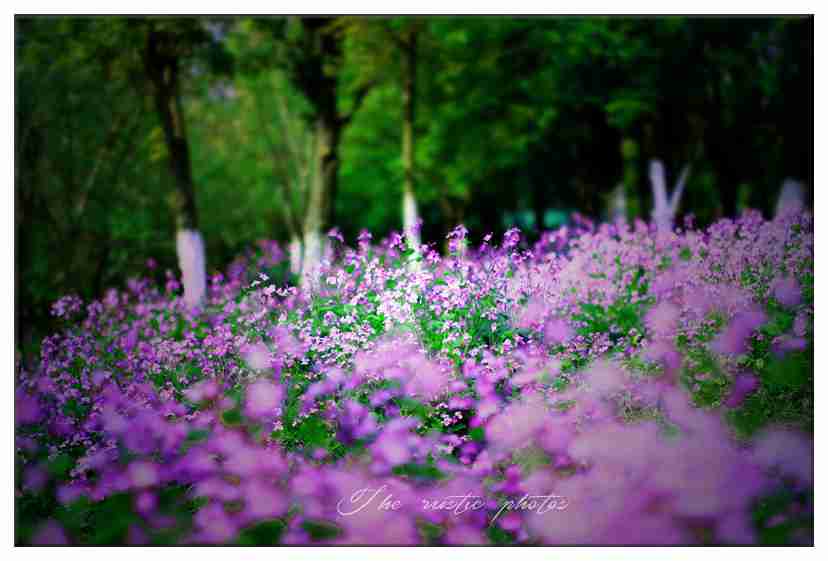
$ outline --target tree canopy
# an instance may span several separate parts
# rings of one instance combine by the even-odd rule
[[[207,245],[208,270],[216,270],[259,239],[277,239],[286,245],[304,229],[337,226],[350,241],[366,228],[376,239],[402,227],[401,202],[408,174],[423,223],[423,240],[439,244],[456,224],[464,223],[474,236],[519,226],[531,236],[565,221],[571,212],[607,218],[611,193],[621,184],[630,216],[647,218],[652,204],[647,172],[650,159],[662,160],[671,186],[685,164],[693,164],[680,210],[704,224],[751,206],[770,216],[783,181],[790,177],[805,183],[807,201],[813,198],[813,19],[804,17],[758,18],[464,18],[460,17],[374,18],[16,18],[15,181],[18,327],[45,322],[47,304],[66,291],[91,296],[146,269],[147,257],[159,263],[154,275],[175,269],[174,230],[180,216],[163,115],[153,101],[153,76],[146,66],[147,34],[163,33],[163,48],[176,56],[195,212]],[[416,66],[406,62],[406,47],[416,35]],[[405,127],[407,90],[414,93],[409,129]],[[316,203],[324,207],[317,218],[307,216]],[[403,134],[411,134],[410,154],[404,149]]]

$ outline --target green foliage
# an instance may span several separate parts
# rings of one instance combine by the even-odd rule
[[[340,535],[342,531],[335,525],[326,521],[313,521],[307,520],[302,523],[302,527],[309,535],[312,541],[317,542],[321,542],[333,539]]]
[[[805,351],[788,352],[782,359],[773,354],[771,340],[789,331],[793,322],[793,314],[772,301],[768,305],[769,321],[760,328],[761,337],[752,337],[747,354],[737,358],[739,365],[759,378],[759,387],[748,395],[742,404],[726,413],[738,435],[746,439],[763,428],[774,425],[787,425],[813,433],[814,368],[812,343]],[[719,357],[709,349],[709,345],[726,324],[721,314],[713,314],[691,340],[681,334],[677,339],[677,345],[685,356],[682,372],[682,381],[690,391],[695,405],[703,407],[721,407],[731,390],[733,380],[722,367]]]
[[[334,202],[338,225],[350,240],[364,227],[379,237],[401,227],[401,56],[396,42],[417,31],[419,40],[415,129],[416,193],[426,241],[441,241],[448,229],[463,221],[474,236],[522,222],[536,227],[573,209],[597,217],[604,214],[605,195],[622,181],[630,214],[644,218],[650,209],[645,163],[654,156],[664,160],[670,172],[694,161],[683,209],[704,223],[745,203],[770,213],[782,178],[792,176],[805,180],[811,200],[813,161],[811,139],[800,127],[812,121],[812,18],[691,19],[575,18],[340,18],[313,23],[342,42],[322,66],[336,80],[335,112],[350,117],[341,137],[338,193]],[[31,350],[39,332],[49,330],[48,304],[69,291],[89,298],[140,273],[161,277],[165,269],[176,270],[167,150],[140,59],[148,22],[170,33],[181,56],[181,88],[198,210],[207,248],[209,270],[219,269],[258,238],[274,238],[286,243],[297,231],[298,218],[306,204],[302,190],[313,177],[315,101],[298,88],[296,78],[319,53],[300,18],[17,18],[15,32],[16,244],[18,347]],[[148,256],[159,262],[154,272],[144,268]],[[360,92],[371,85],[358,112]]]
[[[580,326],[577,331],[579,335],[590,338],[599,335],[604,335],[608,337],[615,350],[623,350],[631,344],[637,344],[644,331],[643,322],[643,315],[650,302],[646,295],[649,288],[649,282],[645,279],[643,269],[639,267],[635,271],[630,282],[625,288],[623,295],[607,306],[591,302],[580,302],[580,313],[571,316]],[[624,268],[618,261],[617,278],[622,278]]]
[[[493,545],[504,546],[513,546],[516,540],[513,534],[503,529],[498,525],[490,525],[487,530],[488,537]]]
[[[813,505],[813,492],[798,492],[787,488],[783,488],[761,499],[756,505],[753,511],[753,519],[759,535],[760,544],[768,546],[779,546],[799,543],[797,538],[813,534],[813,514],[807,505]]]
[[[427,464],[421,464],[407,463],[395,467],[393,471],[394,474],[420,483],[443,479],[448,476],[433,465]]]
[[[757,372],[760,379],[760,387],[747,398],[741,407],[729,413],[729,417],[739,434],[747,437],[767,426],[778,424],[792,426],[812,433],[814,428],[813,410],[814,398],[813,371],[813,347],[806,351],[790,353],[783,359],[769,358]]]
[[[279,545],[282,534],[286,528],[286,523],[280,519],[269,521],[261,522],[242,530],[237,541],[237,545],[252,546],[260,546]]]

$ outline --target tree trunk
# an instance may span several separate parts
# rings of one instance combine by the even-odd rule
[[[202,302],[206,293],[206,268],[204,244],[201,235],[197,230],[179,229],[176,236],[176,245],[179,264],[182,274],[182,282],[184,289],[184,302],[190,308],[199,306]]]
[[[607,215],[609,220],[613,225],[619,222],[627,222],[628,218],[627,211],[627,201],[625,185],[621,182],[610,194],[609,207]]]
[[[406,236],[410,247],[416,250],[420,247],[419,227],[418,223],[419,219],[415,194],[415,139],[414,135],[416,92],[417,52],[417,37],[416,32],[411,34],[410,39],[406,44],[403,83],[403,112],[402,135],[402,156],[404,172],[403,197],[403,230]]]
[[[639,157],[640,153],[638,143],[630,136],[622,138],[621,146],[620,146],[623,164],[623,183],[625,194],[625,206],[627,214],[627,219],[631,224],[641,213],[641,203],[639,195]]]
[[[168,160],[175,187],[172,203],[177,228],[176,243],[185,295],[184,299],[188,306],[198,306],[206,293],[206,266],[203,241],[199,232],[194,189],[183,108],[181,103],[179,85],[179,60],[174,39],[170,35],[152,29],[148,33],[145,55],[145,65],[152,83],[155,106],[161,121],[168,154]]]
[[[302,221],[302,234],[303,252],[301,283],[306,283],[317,274],[323,250],[323,230],[335,222],[334,207],[338,184],[339,148],[342,128],[349,122],[352,115],[344,116],[340,114],[337,105],[337,72],[330,72],[330,66],[337,63],[342,55],[342,38],[329,29],[330,18],[301,18],[301,24],[304,31],[303,59],[292,68],[291,80],[305,96],[313,107],[315,152],[313,156],[312,174]]]
[[[178,229],[197,229],[198,225],[188,143],[186,133],[184,114],[180,99],[179,84],[179,65],[178,56],[170,51],[170,44],[165,42],[165,36],[159,32],[149,31],[146,62],[152,82],[155,106],[161,120],[166,146],[168,150],[168,161],[177,192],[174,203],[174,208]]]
[[[322,254],[323,229],[329,224],[332,217],[331,208],[337,185],[338,167],[338,149],[340,133],[340,126],[337,119],[323,114],[317,118],[315,129],[317,148],[315,154],[315,169],[310,184],[303,226],[303,242],[302,279],[303,283],[316,275]]]
[[[302,262],[303,258],[302,251],[302,239],[297,235],[292,235],[289,244],[289,251],[290,273],[296,275],[300,275],[302,270]]]
[[[804,207],[804,191],[802,183],[787,177],[783,183],[778,196],[774,217],[777,218],[786,213],[800,212]]]
[[[659,160],[651,160],[650,165],[650,179],[653,196],[653,208],[650,218],[660,232],[669,232],[673,230],[675,218],[678,212],[689,172],[689,165],[684,167],[673,190],[668,192],[665,170],[663,163]]]

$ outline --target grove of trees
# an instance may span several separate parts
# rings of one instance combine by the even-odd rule
[[[351,18],[258,17],[236,18],[17,18],[15,34],[15,248],[17,343],[25,348],[48,324],[48,304],[68,291],[89,297],[134,275],[183,270],[198,282],[260,239],[278,239],[290,254],[292,273],[309,276],[320,258],[328,230],[335,227],[350,241],[366,228],[377,239],[395,230],[441,246],[447,232],[462,222],[475,236],[519,226],[530,236],[559,225],[571,211],[606,219],[619,207],[629,217],[649,218],[652,208],[667,209],[667,222],[687,213],[703,224],[751,206],[771,217],[783,182],[790,178],[804,184],[806,205],[813,200],[813,18],[489,18],[435,17]],[[661,190],[667,196],[685,178],[682,198],[658,200]],[[663,188],[654,190],[654,172]]]

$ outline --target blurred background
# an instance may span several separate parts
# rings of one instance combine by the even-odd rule
[[[663,162],[669,187],[687,165],[687,184],[678,215],[692,214],[699,226],[753,207],[772,217],[784,179],[801,181],[806,207],[813,202],[813,18],[507,18],[501,17],[357,18],[15,18],[15,204],[16,344],[22,350],[50,329],[49,304],[69,292],[90,299],[138,274],[163,278],[166,269],[177,272],[176,229],[199,229],[205,241],[208,273],[219,270],[260,239],[275,239],[286,247],[336,225],[350,244],[363,228],[378,238],[403,229],[403,206],[422,220],[421,240],[442,246],[446,233],[463,222],[474,239],[517,226],[531,239],[571,221],[576,212],[594,219],[649,217],[654,203],[647,166],[655,158]]]

